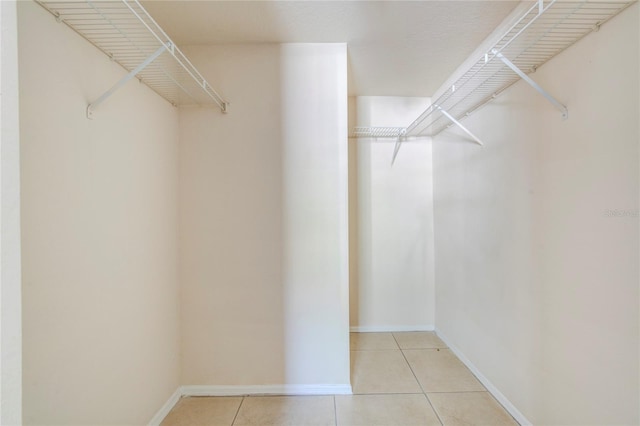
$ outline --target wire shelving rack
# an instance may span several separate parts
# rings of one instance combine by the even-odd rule
[[[94,109],[134,76],[175,106],[195,105],[204,106],[216,106],[226,113],[228,103],[204,78],[165,32],[149,14],[137,0],[34,0],[55,16],[58,21],[64,23],[129,72],[126,76],[87,107],[87,115],[92,118]]]
[[[522,78],[549,100],[562,114],[563,118],[569,117],[567,108],[541,87],[528,75],[552,58],[591,32],[599,30],[600,26],[638,0],[601,0],[597,1],[583,0],[538,0],[532,2],[522,15],[479,57],[470,59],[468,68],[459,72],[459,78],[437,91],[431,105],[406,127],[397,129],[395,134],[389,134],[374,127],[360,127],[350,133],[352,137],[395,138],[400,142],[408,137],[435,136],[452,125],[458,126],[477,142],[482,143],[460,121],[495,98]]]

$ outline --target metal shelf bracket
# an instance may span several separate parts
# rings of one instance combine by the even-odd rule
[[[462,123],[457,120],[450,114],[444,109],[440,106],[434,103],[434,107],[439,111],[454,124],[458,127],[474,140],[479,145],[484,146],[481,140],[465,127]]]
[[[131,79],[136,78],[171,104],[177,106],[219,107],[222,112],[227,112],[229,104],[205,79],[167,34],[149,14],[138,0],[33,0],[54,16],[58,22],[63,23],[105,54],[109,59],[123,68],[127,75],[86,107],[87,118],[92,118],[97,108],[119,89]]]
[[[492,53],[506,65],[522,79],[526,82],[531,86],[543,96],[559,110],[562,114],[563,119],[567,120],[568,116],[568,110],[566,106],[561,103],[539,85],[533,80],[524,72],[508,59],[500,52],[496,49],[492,49]]]
[[[98,98],[87,107],[87,118],[92,119],[94,118],[94,110],[120,88],[139,73],[163,53],[172,48],[172,44],[170,42],[165,45],[163,45],[159,48],[139,65],[126,75],[107,91]]]
[[[405,138],[406,133],[406,129],[401,129],[399,132],[394,148],[391,164],[393,166],[399,151],[404,138]]]
[[[568,108],[546,91],[523,71],[533,72],[549,60],[586,35],[597,30],[610,19],[632,4],[636,4],[638,0],[580,0],[574,1],[552,0],[534,0],[522,4],[504,24],[506,29],[494,33],[445,83],[432,98],[432,103],[412,122],[406,127],[355,127],[351,137],[374,138],[387,138],[396,141],[393,159],[395,160],[402,143],[409,138],[425,136],[435,137],[447,128],[455,125],[481,146],[482,141],[459,122],[492,100],[521,79],[525,81],[541,94],[561,112],[564,119],[568,118]],[[513,58],[515,64],[507,58]]]

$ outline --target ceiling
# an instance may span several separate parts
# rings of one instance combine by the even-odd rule
[[[349,66],[349,93],[353,96],[431,96],[467,57],[507,16],[517,6],[518,1],[505,0],[445,1],[215,1],[174,0],[168,1],[146,0],[142,4],[179,46],[199,44],[317,42],[344,42],[348,44]]]

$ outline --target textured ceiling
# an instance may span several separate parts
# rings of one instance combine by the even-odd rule
[[[206,1],[173,0],[169,1],[147,0],[142,2],[144,6],[179,46],[199,44],[312,42],[347,42],[349,55],[349,91],[351,95],[431,96],[458,66],[502,21],[518,5],[517,1],[478,0],[474,1]]]

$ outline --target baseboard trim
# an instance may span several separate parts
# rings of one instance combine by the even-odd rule
[[[181,388],[178,388],[152,418],[148,424],[151,426],[159,426],[164,419],[169,413],[180,399],[182,395]]]
[[[400,332],[423,331],[434,331],[435,327],[432,325],[405,325],[401,326],[351,326],[350,329],[351,332],[358,332],[362,333],[373,332]]]
[[[159,426],[165,418],[177,403],[181,397],[192,396],[228,396],[261,395],[348,395],[352,394],[352,388],[350,384],[316,384],[312,385],[256,385],[240,386],[230,385],[226,386],[212,385],[194,385],[180,386],[157,412],[149,422],[148,426]]]
[[[319,395],[352,394],[352,389],[350,384],[315,384],[313,385],[253,385],[241,386],[232,385],[228,386],[220,385],[189,385],[181,387],[182,396],[228,396],[251,395]]]
[[[514,418],[521,426],[532,426],[532,423],[511,403],[507,397],[502,394],[496,386],[485,376],[479,370],[464,354],[457,346],[453,345],[449,339],[439,330],[436,327],[435,331],[438,336],[449,348],[467,367],[485,387],[503,406]]]

